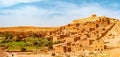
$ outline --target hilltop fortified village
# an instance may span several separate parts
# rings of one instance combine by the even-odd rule
[[[90,53],[98,53],[120,47],[120,21],[116,19],[103,16],[97,16],[94,14],[90,16],[91,17],[75,20],[74,19],[71,23],[64,26],[58,27],[52,27],[50,28],[46,27],[42,28],[44,27],[39,28],[35,27],[12,27],[4,28],[0,28],[0,34],[4,34],[2,33],[6,32],[16,35],[13,37],[18,37],[19,35],[19,38],[24,40],[25,38],[30,36],[32,31],[33,32],[36,33],[37,36],[40,37],[44,37],[49,38],[54,42],[58,41],[61,43],[53,45],[53,52],[56,53],[70,53],[86,55],[86,56]]]
[[[73,20],[73,22],[65,26],[61,27],[52,34],[53,36],[53,41],[63,41],[63,43],[57,44],[53,46],[56,53],[57,52],[62,52],[60,53],[67,52],[78,52],[80,55],[80,53],[84,53],[85,51],[90,52],[100,52],[105,50],[106,49],[114,48],[119,47],[119,45],[120,39],[119,41],[120,35],[119,36],[120,31],[119,26],[120,26],[120,22],[117,20],[113,18],[109,18],[104,16],[98,17],[96,15],[92,15],[92,16],[87,18],[75,20]]]

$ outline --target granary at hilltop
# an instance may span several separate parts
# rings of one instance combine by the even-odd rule
[[[120,42],[119,37],[120,39],[120,30],[119,28],[120,24],[119,20],[113,19],[115,18],[110,18],[103,16],[101,16],[99,17],[94,14],[95,15],[91,15],[91,17],[75,20],[74,20],[69,24],[61,27],[54,31],[55,32],[51,34],[52,36],[53,41],[61,41],[61,43],[59,44],[53,45],[53,48],[55,52],[59,53],[70,52],[74,52],[83,53],[87,51],[88,52],[97,52],[104,51],[106,49],[112,48],[119,47],[119,44],[118,43]],[[112,43],[112,41],[116,40],[114,39],[119,39],[114,43]]]

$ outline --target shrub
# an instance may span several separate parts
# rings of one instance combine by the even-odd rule
[[[23,51],[26,51],[26,48],[22,47],[21,50],[21,51],[25,52]]]

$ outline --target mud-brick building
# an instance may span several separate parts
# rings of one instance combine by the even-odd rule
[[[68,43],[68,45],[64,44],[57,44],[53,46],[53,47],[55,51],[55,52],[59,53],[70,52],[71,52],[71,47]]]
[[[98,51],[103,51],[105,47],[104,45],[104,41],[102,39],[100,40],[93,40],[81,41],[81,46],[80,44],[81,48],[81,52],[82,51],[86,50],[91,52]]]
[[[101,40],[94,40],[96,41],[90,40],[82,41],[71,43],[73,42],[59,44],[54,45],[53,47],[55,51],[56,52],[61,53],[68,52],[72,52],[85,51],[86,50],[90,52],[99,51],[103,51],[105,46],[104,47],[104,42],[101,38]]]
[[[97,40],[91,43],[93,44],[90,45],[91,49],[90,51],[103,51],[105,48],[104,42],[101,38],[101,40]]]
[[[53,47],[55,51],[55,52],[59,53],[63,53],[66,52],[66,46],[65,46],[62,44],[57,44],[53,46]]]
[[[78,37],[67,37],[63,39],[66,40],[64,41],[68,43],[69,42],[76,42],[76,41],[81,39]]]

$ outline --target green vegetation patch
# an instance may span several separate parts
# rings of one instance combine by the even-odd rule
[[[2,38],[4,39],[0,39],[0,47],[3,47],[9,50],[10,51],[31,51],[39,49],[43,49],[39,47],[49,47],[47,48],[52,49],[52,45],[57,43],[58,42],[53,43],[49,38],[39,38],[33,37],[29,37],[24,40],[19,40],[18,42],[17,38],[15,41],[12,37],[11,39],[11,35],[10,38],[8,35],[4,37]]]

